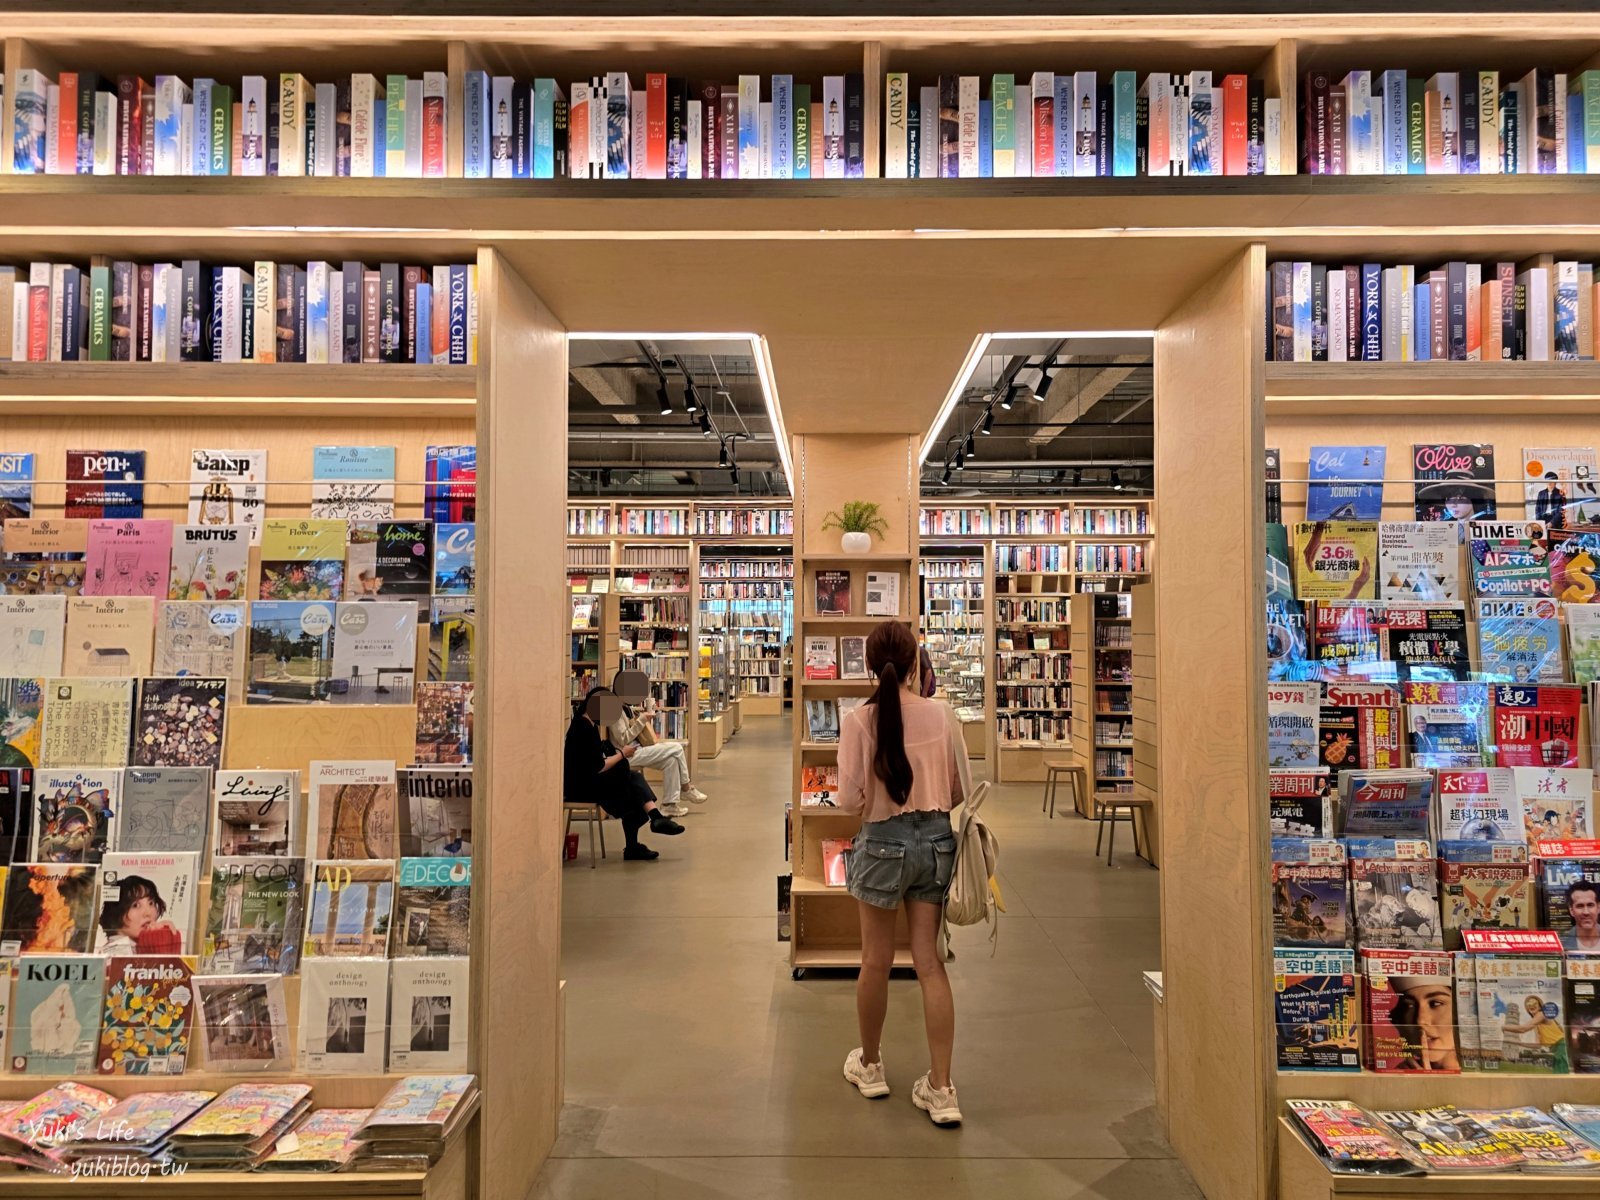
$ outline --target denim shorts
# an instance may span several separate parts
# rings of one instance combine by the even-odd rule
[[[903,900],[942,904],[951,881],[956,844],[948,812],[913,811],[865,824],[854,841],[847,861],[847,887],[850,894],[864,903],[887,909],[896,909]]]

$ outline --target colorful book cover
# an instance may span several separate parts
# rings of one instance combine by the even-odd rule
[[[1600,524],[1600,470],[1592,446],[1523,449],[1523,468],[1527,519],[1543,523],[1551,532]]]
[[[1552,533],[1549,545],[1548,558],[1551,581],[1551,595],[1569,607],[1600,604],[1600,531],[1572,531],[1561,537]]]
[[[1480,1172],[1510,1170],[1521,1164],[1521,1156],[1510,1142],[1490,1132],[1469,1116],[1449,1104],[1440,1107],[1411,1111],[1373,1111],[1375,1115],[1404,1140],[1412,1156],[1419,1159],[1429,1172],[1475,1171]],[[1453,145],[1457,135],[1452,131],[1446,135],[1446,146]],[[1452,72],[1449,76],[1453,88],[1457,76]]]
[[[215,776],[215,825],[212,835],[212,855],[219,857],[286,857],[293,854],[298,841],[297,819],[300,793],[299,770],[218,771]]]
[[[262,1072],[286,1069],[291,1065],[290,1033],[282,976],[269,974],[194,975],[192,983],[201,1022],[200,1035],[204,1050],[204,1068],[211,1071]],[[209,1115],[209,1110],[179,1132],[193,1135],[195,1125]]]
[[[41,677],[0,677],[0,767],[25,769],[37,766],[41,757],[42,709],[47,680]]]
[[[226,728],[228,682],[225,678],[181,677],[149,677],[139,680],[130,765],[138,767],[220,767]]]
[[[315,601],[254,601],[250,606],[247,703],[303,703],[327,699],[332,672],[335,635],[335,604]]]
[[[1369,1070],[1386,1073],[1460,1073],[1460,1061],[1456,1038],[1455,997],[1451,956],[1444,951],[1371,948],[1359,951],[1359,968],[1363,978],[1364,1066]]]
[[[1480,683],[1413,681],[1402,684],[1411,764],[1416,767],[1435,769],[1484,767],[1493,759],[1493,750],[1489,735],[1490,685]]]
[[[388,1068],[392,1072],[417,1070],[460,1071],[467,1066],[469,1014],[469,959],[464,957],[430,957],[422,958],[399,958],[391,963],[391,1032]]]
[[[1274,952],[1274,997],[1278,1069],[1283,1070],[1354,1071],[1360,1070],[1360,1032],[1354,955],[1352,951],[1277,948]]]
[[[472,771],[470,767],[435,767],[405,767],[399,771],[400,853],[406,857],[470,857],[472,852]]]
[[[166,597],[172,601],[241,600],[248,597],[250,530],[243,526],[193,525],[176,525],[172,530],[170,568]]]
[[[1385,619],[1383,605],[1358,602],[1325,600],[1311,606],[1311,629],[1314,660],[1323,678],[1394,679],[1394,666],[1383,660],[1382,633]]]
[[[194,1145],[212,1142],[252,1142],[273,1132],[288,1117],[311,1097],[311,1085],[299,1083],[246,1083],[231,1087],[173,1135],[174,1143]]]
[[[1397,603],[1385,606],[1384,651],[1386,659],[1393,663],[1397,680],[1401,683],[1465,681],[1471,677],[1468,633],[1464,607],[1458,604],[1431,603],[1414,605]]]
[[[820,807],[837,807],[838,789],[837,764],[809,764],[802,767],[801,796],[801,806]]]
[[[9,678],[58,676],[62,672],[66,597],[43,595],[7,595],[0,598],[0,677]],[[0,765],[7,765],[0,756]]]
[[[393,761],[349,761],[313,761],[310,765],[307,857],[316,860],[394,859],[397,855],[397,786]]]
[[[1275,838],[1326,838],[1335,836],[1336,822],[1333,811],[1332,778],[1326,767],[1315,767],[1307,769],[1269,769],[1270,833]]]
[[[1428,770],[1394,768],[1381,770],[1365,769],[1347,772],[1339,778],[1341,827],[1344,836],[1404,839],[1426,839],[1431,831],[1435,776]]]
[[[1356,935],[1359,946],[1422,950],[1442,948],[1436,864],[1430,842],[1420,839],[1352,838],[1346,843],[1351,876],[1351,902],[1356,924]]]
[[[454,1113],[477,1089],[477,1077],[470,1074],[452,1075],[412,1075],[398,1081],[385,1095],[356,1136],[358,1141],[387,1139],[396,1137],[429,1138],[442,1136]]]
[[[1577,684],[1590,684],[1600,679],[1600,606],[1582,604],[1565,607],[1561,614],[1567,627],[1572,679]]]
[[[100,877],[100,913],[93,952],[115,957],[138,955],[179,955],[193,953],[196,893],[200,858],[197,852],[171,853],[108,851],[102,859]]]
[[[145,1154],[158,1148],[169,1135],[212,1101],[217,1093],[203,1090],[139,1092],[123,1099],[104,1113],[86,1120],[79,1135],[64,1148],[71,1157],[88,1157],[100,1152],[115,1153],[120,1149],[126,1152]]]
[[[429,641],[426,674],[429,682],[472,682],[475,675],[475,600],[470,597],[436,597],[429,604]]]
[[[191,985],[194,959],[166,954],[134,957],[111,956],[106,966],[103,1012],[98,1045],[98,1072],[102,1075],[150,1076],[183,1074],[188,1059],[194,1012],[194,997]]]
[[[311,514],[313,518],[357,522],[391,520],[394,514],[395,447],[390,446],[316,446],[313,453]]]
[[[1468,525],[1470,559],[1474,594],[1480,597],[1501,598],[1526,598],[1549,597],[1551,588],[1548,543],[1545,527],[1534,522],[1474,522]]]
[[[68,597],[62,669],[65,675],[79,677],[129,677],[149,674],[153,650],[153,598],[147,595],[127,596]]]
[[[1319,725],[1322,686],[1317,683],[1268,683],[1268,739],[1270,768],[1304,768],[1316,765],[1319,741]]]
[[[66,486],[64,515],[69,518],[138,519],[144,516],[144,494],[142,482],[145,477],[145,452],[141,450],[67,450],[66,455]]]
[[[1457,529],[1447,522],[1382,522],[1378,528],[1381,596],[1387,600],[1420,601],[1450,601],[1462,598],[1460,575],[1460,541]]]
[[[1531,928],[1536,919],[1534,882],[1529,869],[1527,846],[1523,841],[1447,840],[1438,843],[1441,905],[1445,950],[1461,950],[1464,931],[1482,929],[1519,930]]]
[[[33,510],[33,481],[35,477],[34,455],[30,453],[0,452],[0,521],[30,518]],[[13,357],[20,357],[13,348]]]
[[[1464,1115],[1480,1124],[1491,1136],[1511,1144],[1522,1157],[1524,1169],[1531,1173],[1550,1171],[1576,1171],[1600,1169],[1600,1148],[1565,1126],[1556,1117],[1530,1106],[1517,1108],[1486,1110],[1482,1109],[1466,1110]]]
[[[1565,1126],[1583,1136],[1593,1144],[1600,1144],[1600,1106],[1560,1103],[1551,1105],[1552,1114],[1559,1118]]]
[[[327,683],[328,699],[336,703],[361,704],[404,704],[412,702],[417,656],[418,605],[415,601],[342,602],[336,605],[332,674]]]
[[[352,600],[426,598],[431,592],[431,561],[433,556],[434,526],[430,521],[385,521],[350,525],[346,555],[346,597]]]
[[[1493,446],[1488,444],[1459,444],[1438,443],[1413,445],[1413,468],[1416,520],[1420,522],[1490,520],[1496,517],[1494,458]]]
[[[1346,858],[1343,844],[1335,839],[1272,838],[1273,942],[1275,946],[1347,948],[1352,943]]]
[[[1285,1102],[1288,1111],[1311,1142],[1315,1151],[1333,1171],[1398,1175],[1421,1175],[1421,1168],[1412,1165],[1398,1140],[1376,1119],[1351,1101],[1290,1099]]]
[[[104,769],[42,769],[36,772],[34,784],[35,807],[30,860],[40,863],[99,863],[105,852],[115,846],[120,820],[122,771],[116,767]]]
[[[88,953],[96,914],[95,905],[99,866],[83,864],[15,863],[5,876],[5,903],[0,908],[0,956],[9,957],[31,954]]]
[[[245,601],[208,601],[187,600],[157,603],[152,673],[165,676],[226,678],[235,697],[244,692],[245,658],[249,638]]]
[[[1524,954],[1478,954],[1476,960],[1480,1070],[1509,1074],[1569,1074],[1570,1066],[1566,1035],[1563,961],[1560,955]]]
[[[1306,518],[1308,522],[1336,521],[1341,522],[1375,522],[1382,519],[1382,481],[1384,477],[1386,447],[1380,446],[1312,446],[1309,452]]]
[[[1498,767],[1574,768],[1578,765],[1579,727],[1582,691],[1576,686],[1543,685],[1535,686],[1501,684],[1494,687],[1491,733]]]
[[[1440,768],[1437,777],[1439,804],[1436,836],[1441,843],[1451,841],[1523,842],[1524,832],[1521,805],[1516,796],[1514,775],[1509,768],[1479,766],[1463,768]],[[1526,861],[1525,850],[1520,859]]]
[[[420,764],[439,763],[470,763],[472,759],[472,683],[427,681],[418,684],[416,689],[417,719],[415,761]]]
[[[220,450],[194,449],[191,454],[190,489],[188,505],[188,523],[201,526],[246,526],[249,530],[252,544],[259,543],[266,509],[267,455],[266,450]]]
[[[1319,723],[1319,761],[1335,774],[1357,768],[1366,770],[1395,768],[1401,765],[1404,734],[1401,719],[1399,692],[1394,687],[1338,680],[1327,683]]]
[[[97,955],[34,954],[19,958],[12,966],[13,972],[9,1058],[12,1073],[29,1075],[85,1075],[94,1073],[100,1024],[100,1000],[107,960]]]
[[[123,678],[57,678],[45,681],[43,709],[44,732],[41,744],[39,765],[52,767],[79,764],[86,766],[119,766],[127,761],[133,708],[133,679]]]
[[[436,523],[462,523],[475,521],[476,478],[476,445],[428,446],[425,452],[425,490],[424,501],[425,517]]]
[[[371,1113],[371,1109],[323,1108],[313,1112],[293,1129],[293,1138],[282,1138],[256,1168],[263,1171],[338,1171],[349,1163],[360,1143],[354,1140],[355,1132]],[[382,1056],[380,1047],[378,1067],[348,1068],[366,1073],[380,1071]]]
[[[130,767],[124,772],[121,828],[118,841],[122,852],[172,853],[204,852],[212,788],[212,772],[205,768],[175,767]]]
[[[261,578],[257,598],[263,600],[337,600],[341,598],[344,584],[344,564],[347,529],[345,522],[338,520],[266,519],[261,532]]]
[[[1593,778],[1589,768],[1578,769],[1575,765],[1551,767],[1528,765],[1513,766],[1514,784],[1529,847],[1536,847],[1540,841],[1587,839],[1592,837]]]
[[[1600,1075],[1600,956],[1591,955],[1569,955],[1566,960],[1567,987],[1566,994],[1570,1066],[1573,1074]]]
[[[280,857],[213,857],[207,925],[201,947],[201,970],[207,974],[293,974],[298,966],[304,891],[304,859]]]
[[[1301,600],[1372,600],[1377,598],[1378,550],[1378,526],[1376,522],[1319,521],[1297,523],[1294,527],[1294,570],[1296,597]]]
[[[1309,641],[1304,607],[1295,595],[1288,542],[1288,531],[1282,524],[1269,524],[1266,529],[1267,550],[1266,561],[1268,678],[1275,681],[1303,681],[1318,678],[1319,670],[1308,654]]]
[[[1501,683],[1560,683],[1564,677],[1561,630],[1557,603],[1549,599],[1478,599],[1479,678]]]
[[[394,958],[434,956],[464,956],[470,953],[469,926],[472,874],[471,858],[418,857],[401,859],[398,891],[395,904],[396,933],[392,949]]]
[[[1539,858],[1537,870],[1542,898],[1540,915],[1543,926],[1558,933],[1565,951],[1574,954],[1600,954],[1600,846],[1588,840],[1541,842],[1534,844]]]
[[[442,523],[434,528],[433,591],[435,595],[472,595],[475,589],[475,523]]]
[[[383,957],[387,955],[395,884],[395,865],[392,860],[321,861],[314,864],[303,950],[304,957]]]
[[[310,958],[301,967],[300,1026],[297,1069],[320,1073],[355,1072],[382,1073],[385,1061],[389,967],[383,959],[338,959]]]

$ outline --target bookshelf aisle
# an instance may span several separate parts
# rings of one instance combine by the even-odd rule
[[[619,537],[614,564],[618,670],[643,672],[657,710],[659,734],[666,740],[683,742],[692,760],[696,733],[698,661],[693,602],[693,547],[686,539],[645,542]],[[642,522],[626,520],[629,515],[640,517],[641,510],[623,510],[625,530]]]
[[[793,545],[785,538],[783,544],[725,544],[699,541],[700,585],[702,619],[714,619],[726,633],[730,692],[740,701],[744,716],[781,715],[783,708],[782,664],[784,645],[793,634]]]
[[[569,699],[573,704],[583,699],[594,686],[608,685],[615,670],[614,648],[615,640],[614,625],[609,621],[612,574],[610,542],[590,541],[567,543],[567,576],[569,597],[571,638]]]
[[[986,669],[987,649],[986,546],[982,543],[959,545],[923,540],[919,564],[920,580],[920,636],[932,662],[941,695],[952,705],[960,722],[970,758],[984,758],[988,735]]]
[[[1133,793],[1132,674],[1132,596],[1125,593],[1080,593],[1071,598],[1073,686],[1079,702],[1073,714],[1073,754],[1091,780],[1095,798]]]
[[[1152,581],[1135,585],[1131,591],[1133,648],[1132,731],[1135,794],[1149,805],[1135,810],[1135,819],[1143,822],[1141,836],[1148,857],[1153,864],[1160,866],[1160,795],[1156,684],[1159,667],[1159,657],[1156,639],[1155,586]]]

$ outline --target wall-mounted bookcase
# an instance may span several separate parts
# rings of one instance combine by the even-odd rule
[[[970,757],[984,758],[988,739],[987,705],[990,692],[987,686],[988,636],[988,553],[983,542],[962,546],[924,541],[920,558],[920,635],[934,667],[940,694],[952,705],[960,722]]]
[[[1072,717],[1074,758],[1086,771],[1096,800],[1133,792],[1133,610],[1131,593],[1079,594],[1072,598],[1072,675],[1076,702]]]
[[[702,628],[716,628],[725,632],[730,696],[739,699],[744,716],[781,715],[784,707],[783,659],[785,645],[793,634],[794,561],[791,541],[786,536],[775,544],[699,541],[699,590]]]

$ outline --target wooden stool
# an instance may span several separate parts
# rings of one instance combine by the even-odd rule
[[[1154,806],[1150,799],[1129,794],[1095,795],[1094,805],[1098,827],[1095,853],[1098,857],[1101,839],[1109,822],[1111,829],[1107,845],[1107,865],[1113,865],[1115,825],[1124,821],[1130,824],[1134,838],[1136,855],[1148,859],[1141,849],[1139,834],[1139,823],[1136,810],[1148,810]]]
[[[604,813],[598,804],[563,802],[566,818],[565,834],[570,837],[572,822],[575,817],[588,823],[591,870],[596,868],[596,843],[598,839],[599,857],[605,857],[605,850],[603,830]]]
[[[1083,766],[1063,759],[1045,759],[1046,775],[1043,808],[1053,820],[1058,780],[1063,773],[1067,776],[1074,792],[1074,808],[1081,812],[1084,798],[1087,794],[1087,772]]]

